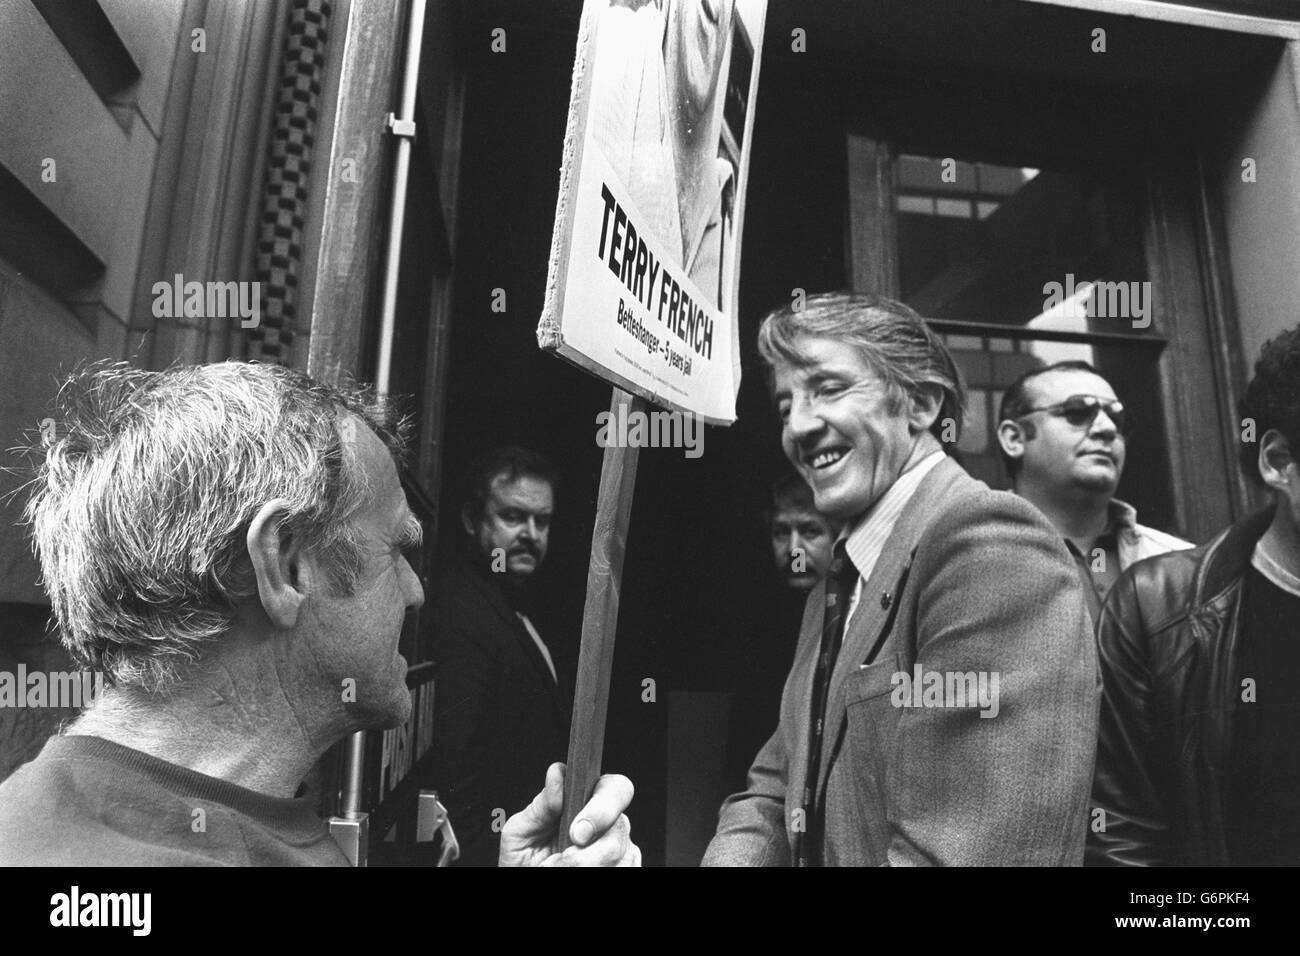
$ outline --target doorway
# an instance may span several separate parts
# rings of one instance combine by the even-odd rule
[[[754,337],[762,314],[796,294],[848,287],[900,296],[931,318],[959,357],[975,399],[959,455],[972,472],[997,487],[1006,485],[991,439],[1001,390],[1020,370],[1057,357],[1089,356],[1137,412],[1140,430],[1120,493],[1153,525],[1202,541],[1242,512],[1247,498],[1235,474],[1231,402],[1241,378],[1231,294],[1224,294],[1221,233],[1209,180],[1219,124],[1253,96],[1282,53],[1279,41],[1006,0],[798,4],[772,0],[753,139],[740,291],[741,386],[735,426],[707,429],[704,456],[692,461],[673,449],[642,449],[626,561],[604,766],[633,777],[638,791],[631,813],[647,864],[698,862],[714,818],[722,768],[700,767],[718,755],[726,715],[713,704],[742,688],[749,660],[790,650],[794,636],[768,633],[774,577],[761,516],[770,487],[785,465]],[[444,368],[438,506],[443,549],[455,538],[459,470],[478,450],[516,440],[550,454],[560,465],[562,483],[543,584],[548,607],[547,637],[560,667],[574,669],[600,461],[595,415],[608,408],[609,387],[537,350],[534,331],[542,303],[580,5],[472,4],[461,9],[466,92]],[[1045,285],[1120,282],[1144,296],[1119,315],[1054,313]],[[509,53],[494,55],[485,37],[504,27]],[[810,38],[809,53],[794,52],[788,39],[797,27]],[[1107,30],[1108,54],[1089,49],[1097,25]]]

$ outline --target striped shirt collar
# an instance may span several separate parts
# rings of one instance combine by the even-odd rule
[[[936,450],[918,462],[902,474],[867,513],[850,527],[846,527],[840,536],[845,542],[845,549],[860,577],[859,583],[869,577],[901,513],[923,480],[946,456],[944,451]]]

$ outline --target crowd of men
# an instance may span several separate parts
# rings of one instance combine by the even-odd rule
[[[948,451],[967,404],[963,380],[947,347],[910,307],[883,297],[831,292],[767,315],[758,334],[792,474],[776,482],[768,517],[775,565],[792,598],[789,643],[766,664],[772,684],[752,702],[764,739],[731,741],[747,766],[743,786],[723,804],[705,865],[1279,864],[1300,862],[1300,713],[1288,689],[1300,675],[1300,465],[1300,328],[1266,344],[1238,409],[1255,440],[1241,443],[1241,469],[1271,496],[1270,505],[1199,546],[1138,523],[1135,509],[1114,497],[1125,467],[1131,415],[1109,381],[1088,363],[1066,361],[1031,371],[1006,388],[997,435],[1013,490],[996,492],[968,475]],[[398,641],[404,615],[427,598],[405,555],[421,534],[397,479],[406,437],[387,406],[362,389],[326,386],[279,367],[233,362],[156,372],[106,365],[77,374],[59,395],[58,434],[45,450],[27,512],[63,644],[112,683],[100,701],[0,786],[0,863],[128,863],[345,864],[301,784],[325,751],[352,732],[401,722],[411,705]],[[555,851],[572,689],[531,612],[530,582],[546,558],[558,480],[551,462],[528,449],[504,447],[471,464],[461,514],[464,542],[430,586],[438,687],[430,781],[445,798],[468,864],[637,865],[626,814],[632,782],[611,774],[572,823],[569,849]]]

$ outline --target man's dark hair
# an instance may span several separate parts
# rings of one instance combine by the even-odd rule
[[[1091,363],[1080,360],[1066,360],[1029,370],[1021,375],[1008,387],[1003,396],[999,412],[998,425],[1007,420],[1017,421],[1029,413],[1034,403],[1027,394],[1026,383],[1039,376],[1054,371],[1084,371],[1105,378]],[[999,453],[1010,477],[1015,479],[1023,462],[1007,455],[998,442]],[[1033,439],[1037,432],[1032,422],[1025,422],[1022,426],[1027,439]]]
[[[769,505],[764,514],[765,523],[770,527],[777,514],[784,510],[803,511],[818,513],[812,491],[804,479],[794,472],[786,472],[772,486]]]
[[[463,500],[472,518],[477,519],[482,517],[493,482],[502,477],[508,484],[522,477],[530,477],[548,482],[554,495],[558,490],[558,475],[549,458],[539,452],[516,445],[499,446],[474,459],[468,469]]]
[[[1292,455],[1300,455],[1300,326],[1280,334],[1265,344],[1255,365],[1254,374],[1238,404],[1239,418],[1254,420],[1254,441],[1242,441],[1239,453],[1239,465],[1247,476],[1263,484],[1259,468],[1259,443],[1267,432],[1276,429],[1287,439]]]

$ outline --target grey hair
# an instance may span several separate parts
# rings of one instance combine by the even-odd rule
[[[53,414],[56,432],[37,467],[24,515],[64,646],[82,664],[102,671],[113,686],[165,694],[199,657],[205,645],[229,630],[239,604],[257,593],[246,544],[247,530],[260,507],[278,497],[289,502],[280,526],[323,559],[333,586],[345,595],[353,590],[365,557],[351,520],[368,493],[354,468],[346,468],[338,420],[350,413],[362,419],[398,458],[404,452],[407,424],[397,421],[390,406],[368,390],[349,384],[328,386],[281,366],[232,361],[151,372],[119,363],[97,363],[75,372],[59,391]]]
[[[861,293],[835,292],[809,296],[800,309],[784,305],[765,316],[758,334],[758,350],[772,372],[778,364],[804,368],[812,361],[802,347],[803,340],[812,337],[830,338],[855,347],[866,361],[884,380],[895,409],[900,407],[904,397],[914,395],[925,385],[937,386],[943,395],[939,413],[929,431],[941,439],[946,420],[953,421],[953,435],[959,439],[966,409],[966,389],[962,376],[947,347],[920,315],[905,304],[885,297]]]

